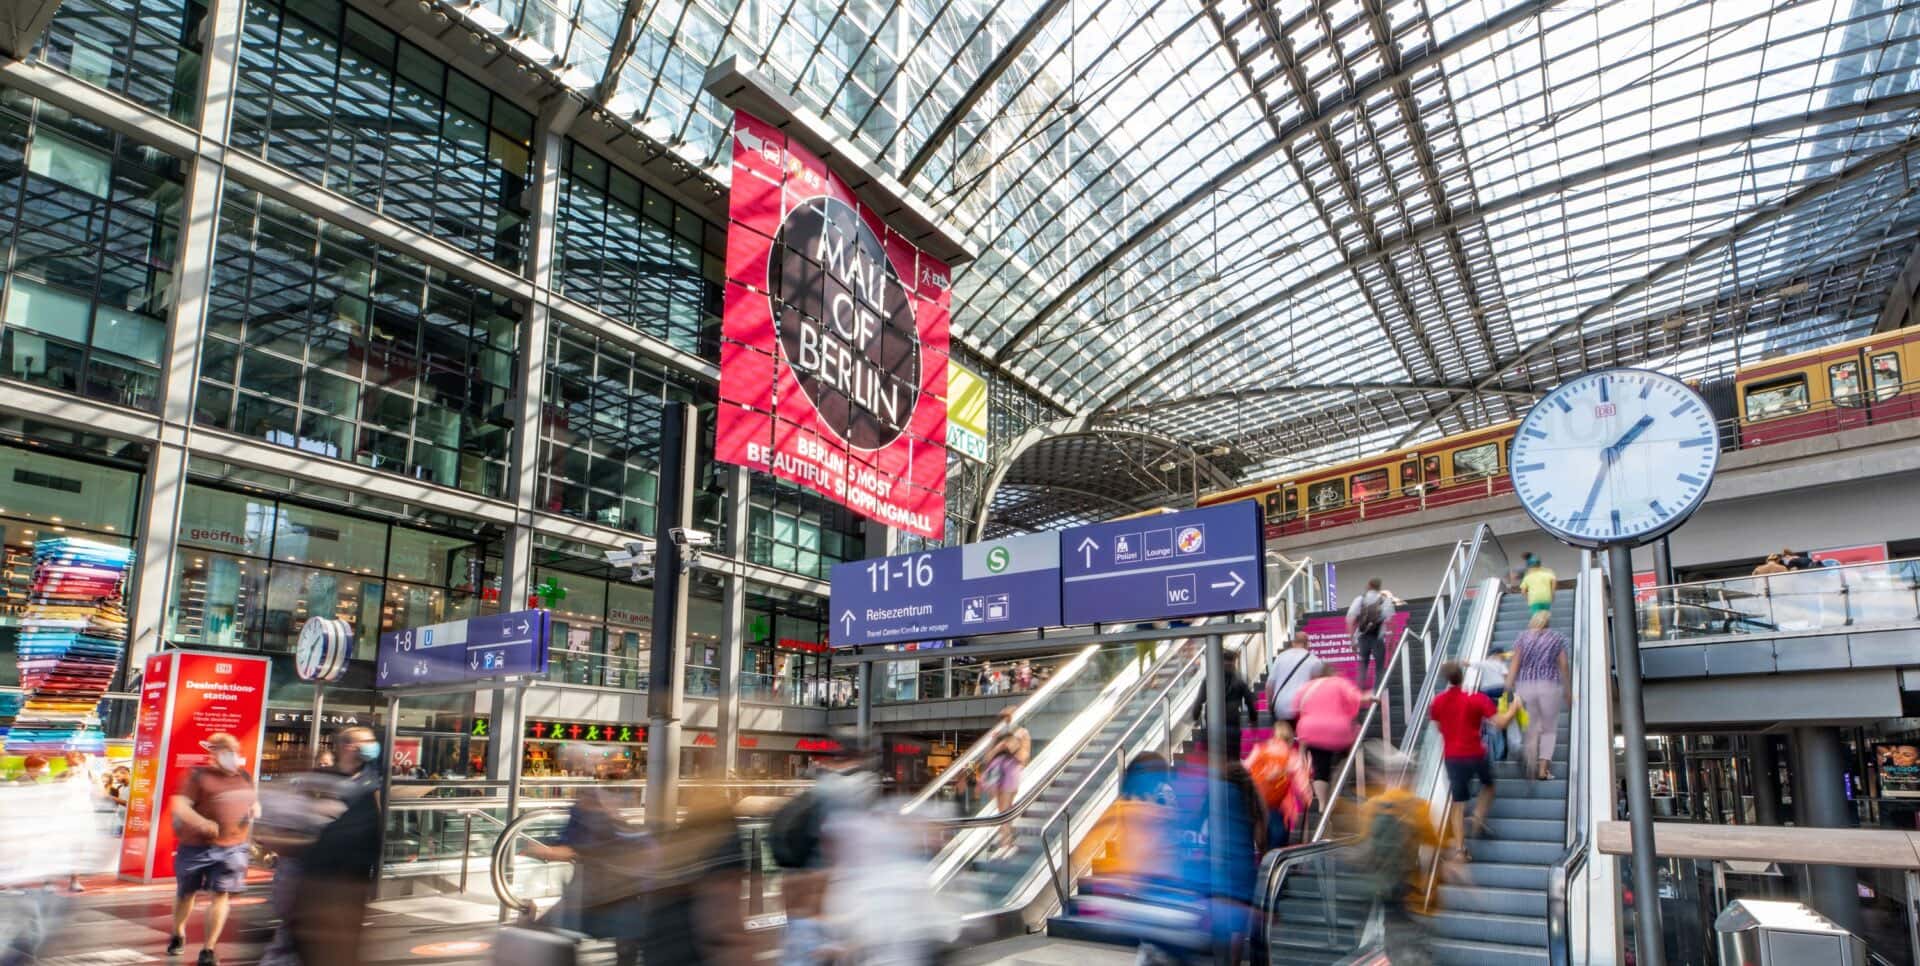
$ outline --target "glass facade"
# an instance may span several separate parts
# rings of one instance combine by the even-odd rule
[[[41,55],[48,64],[90,84],[121,94],[148,108],[184,124],[193,124],[198,116],[202,30],[207,5],[197,0],[75,0],[61,4],[41,45]]]
[[[241,649],[290,654],[302,625],[311,616],[338,618],[355,629],[355,658],[371,659],[381,632],[499,612],[500,536],[488,538],[430,532],[281,501],[267,496],[190,485],[185,499],[178,557],[163,639],[180,647]]]
[[[533,116],[338,0],[293,0],[283,3],[249,2],[234,114],[233,144],[456,246],[515,270],[523,263],[527,241],[525,197],[531,165]]]
[[[717,338],[724,276],[725,230],[641,182],[593,152],[570,141],[556,224],[557,290],[685,351],[717,357]]]
[[[181,163],[93,123],[8,91],[0,99],[0,256],[6,268],[5,306],[0,306],[0,375],[141,410],[155,410],[178,237]]]
[[[519,305],[354,234],[239,188],[230,187],[222,208],[214,290],[195,409],[196,421],[305,451],[488,496],[503,496],[513,415],[511,404]]]
[[[827,580],[834,564],[865,556],[863,526],[852,512],[812,492],[770,477],[755,476],[752,481],[747,556],[752,562]]]

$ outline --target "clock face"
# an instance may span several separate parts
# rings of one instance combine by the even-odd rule
[[[1538,525],[1569,543],[1589,547],[1650,540],[1681,524],[1704,497],[1716,469],[1719,454],[1718,427],[1706,402],[1682,382],[1657,373],[1629,368],[1589,373],[1558,386],[1530,410],[1514,436],[1510,473],[1521,503]]]

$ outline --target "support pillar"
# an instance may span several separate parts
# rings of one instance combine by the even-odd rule
[[[716,733],[720,779],[730,779],[735,775],[740,725],[740,698],[744,644],[748,630],[745,606],[746,580],[737,574],[729,574],[725,579],[723,594],[723,625],[719,656],[720,667]],[[727,476],[724,509],[729,554],[736,560],[747,560],[750,501],[750,470],[735,465]]]
[[[1771,736],[1763,734],[1749,737],[1749,756],[1753,779],[1756,815],[1756,824],[1763,826],[1777,826],[1781,824],[1780,807],[1780,792],[1778,774],[1778,758]]]
[[[697,435],[696,413],[690,403],[678,400],[667,402],[662,416],[659,495],[655,537],[656,543],[652,649],[649,673],[649,719],[646,820],[655,833],[670,831],[677,822],[680,728],[684,697],[688,584],[681,551],[672,537],[672,530],[692,527]]]
[[[1793,782],[1796,826],[1818,828],[1849,828],[1853,823],[1846,796],[1846,761],[1839,731],[1834,727],[1811,726],[1792,729],[1797,761]],[[1838,866],[1808,866],[1807,886],[1809,903],[1822,914],[1855,933],[1863,933],[1863,924],[1856,887],[1857,876],[1853,868]]]
[[[1642,695],[1639,638],[1633,591],[1631,550],[1623,545],[1607,549],[1609,594],[1612,612],[1609,627],[1616,676],[1620,726],[1625,745],[1625,772],[1635,900],[1637,966],[1665,966],[1666,960],[1660,909],[1652,807],[1646,747],[1646,727]]]
[[[198,89],[203,137],[200,150],[188,161],[174,274],[174,297],[168,317],[165,360],[159,390],[160,435],[152,450],[141,495],[125,674],[131,676],[161,644],[177,568],[178,538],[188,476],[188,458],[220,210],[225,181],[224,148],[228,133],[245,9],[244,0],[213,0],[201,25],[203,52]]]

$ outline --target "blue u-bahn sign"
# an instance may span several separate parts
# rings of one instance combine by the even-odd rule
[[[548,665],[551,629],[551,612],[537,609],[441,623],[381,634],[378,644],[375,686],[379,688],[452,684],[522,675],[545,675]]]

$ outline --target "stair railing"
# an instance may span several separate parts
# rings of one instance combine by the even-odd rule
[[[1570,966],[1574,961],[1575,930],[1571,893],[1586,871],[1591,851],[1592,802],[1594,786],[1592,741],[1607,744],[1606,755],[1611,758],[1611,727],[1601,734],[1594,726],[1594,715],[1603,713],[1610,700],[1604,688],[1608,653],[1604,612],[1605,590],[1602,575],[1591,552],[1582,550],[1580,575],[1576,587],[1570,691],[1569,793],[1566,817],[1565,849],[1550,871],[1548,886],[1549,958],[1553,966]],[[1611,959],[1611,943],[1596,951],[1594,927],[1585,921],[1580,932],[1588,961],[1595,961],[1595,954]],[[1591,913],[1597,905],[1611,907],[1612,895],[1597,903],[1590,884],[1584,894],[1584,907]]]

